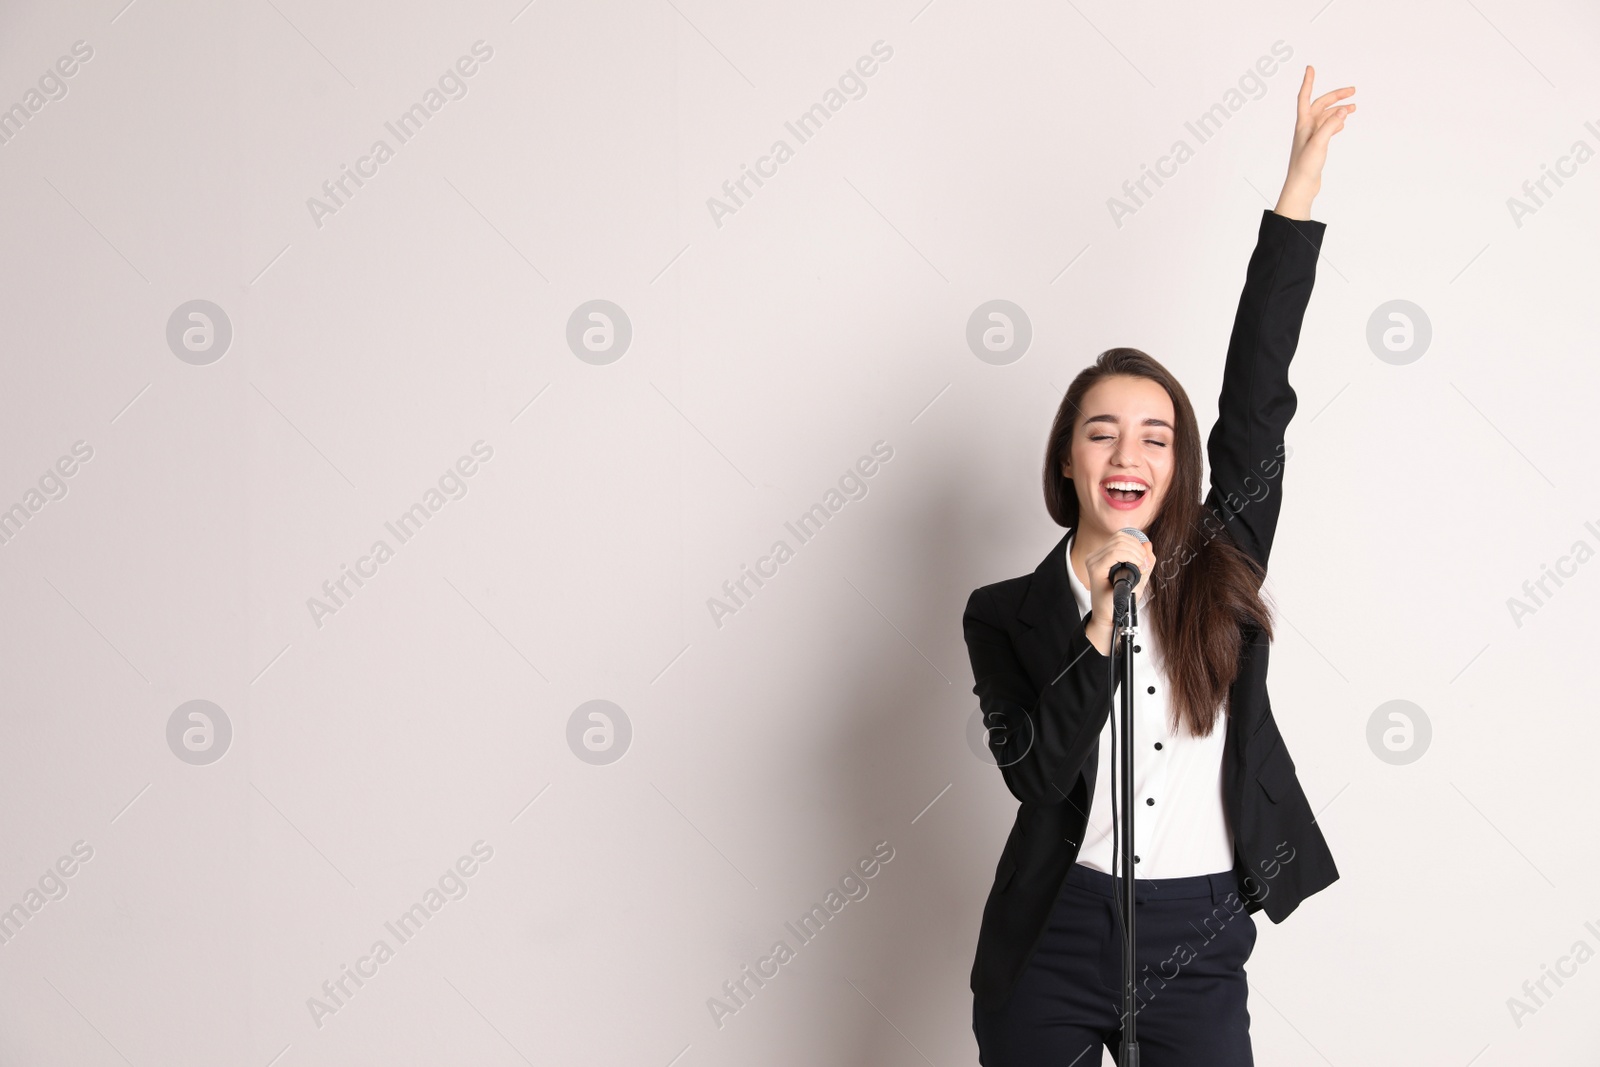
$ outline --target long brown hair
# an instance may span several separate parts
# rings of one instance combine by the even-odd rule
[[[1213,517],[1203,528],[1201,439],[1192,407],[1179,381],[1160,363],[1140,350],[1122,347],[1104,351],[1074,379],[1058,409],[1049,439],[1044,470],[1044,494],[1049,515],[1062,527],[1076,527],[1081,513],[1074,481],[1061,475],[1062,462],[1068,460],[1085,394],[1101,380],[1116,375],[1148,379],[1160,385],[1170,397],[1176,418],[1172,478],[1156,518],[1144,530],[1157,559],[1156,571],[1149,579],[1149,608],[1140,621],[1154,630],[1173,692],[1174,729],[1181,720],[1196,737],[1210,734],[1238,671],[1244,625],[1254,625],[1272,640],[1271,610],[1260,589],[1266,574]]]

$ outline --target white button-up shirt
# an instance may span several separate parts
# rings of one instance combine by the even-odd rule
[[[1133,874],[1136,879],[1184,877],[1228,871],[1233,868],[1233,843],[1222,800],[1222,770],[1227,722],[1225,704],[1210,735],[1197,739],[1183,725],[1175,730],[1170,719],[1169,689],[1154,631],[1146,611],[1151,588],[1148,582],[1139,599],[1139,631],[1134,640],[1135,720],[1134,782],[1136,863]],[[1112,764],[1113,738],[1120,742],[1121,698],[1117,694],[1099,741],[1098,769],[1085,838],[1076,862],[1111,874],[1113,854]],[[1080,619],[1093,609],[1090,593],[1071,567],[1073,532],[1064,561]]]

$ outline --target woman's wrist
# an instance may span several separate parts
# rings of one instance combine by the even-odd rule
[[[1091,613],[1085,628],[1085,636],[1101,655],[1109,657],[1112,641],[1112,624],[1108,621],[1102,624]]]
[[[1317,190],[1297,183],[1292,183],[1284,186],[1274,210],[1275,213],[1299,221],[1308,221],[1311,217],[1311,206]]]

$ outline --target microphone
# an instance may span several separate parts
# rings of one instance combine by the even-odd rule
[[[1128,617],[1131,609],[1132,589],[1139,582],[1141,575],[1140,568],[1131,562],[1119,561],[1112,568],[1108,577],[1114,584],[1113,624]],[[1141,542],[1148,544],[1150,539],[1138,528],[1126,527],[1119,532],[1129,533]]]

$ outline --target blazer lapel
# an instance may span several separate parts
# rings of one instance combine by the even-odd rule
[[[1078,608],[1066,571],[1066,550],[1075,528],[1069,528],[1036,569],[1017,611],[1017,619],[1026,628],[1017,635],[1016,642],[1024,667],[1038,690],[1055,680],[1050,676],[1061,667],[1061,661],[1075,629],[1079,626],[1088,607]],[[1089,751],[1080,778],[1083,791],[1075,801],[1067,792],[1064,797],[1086,822],[1088,803],[1096,784],[1099,756],[1098,736]],[[1075,837],[1081,841],[1084,828],[1080,825]]]
[[[1028,627],[1019,637],[1028,669],[1038,685],[1040,673],[1052,669],[1062,650],[1066,648],[1073,629],[1081,622],[1083,613],[1077,608],[1067,576],[1065,554],[1074,529],[1070,527],[1036,569],[1017,611],[1017,619]]]

